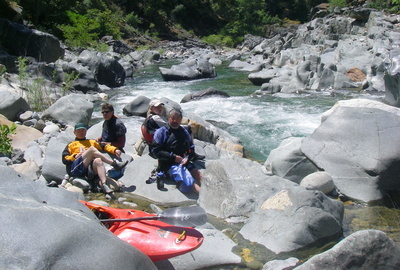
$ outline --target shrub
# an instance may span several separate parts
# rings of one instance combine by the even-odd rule
[[[11,140],[9,137],[9,135],[15,133],[16,127],[15,123],[12,123],[11,127],[8,126],[4,124],[5,125],[0,125],[0,153],[2,153],[4,155],[8,156],[12,153],[13,149],[12,145],[11,144]]]
[[[329,0],[329,2],[330,6],[335,7],[343,8],[347,6],[347,4],[346,0]]]
[[[67,14],[72,24],[65,25],[61,25],[60,28],[64,33],[65,41],[67,45],[74,47],[88,47],[94,43],[94,41],[98,39],[98,34],[94,31],[100,27],[100,25],[95,19],[85,15],[81,15],[67,10]]]
[[[202,38],[202,41],[210,45],[218,46],[233,47],[234,45],[234,41],[232,37],[230,36],[218,35],[214,34],[206,37]]]

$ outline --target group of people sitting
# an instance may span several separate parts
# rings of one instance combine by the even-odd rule
[[[142,130],[143,138],[149,147],[149,155],[158,160],[158,167],[152,172],[153,176],[148,179],[146,183],[150,184],[156,181],[158,190],[166,190],[164,187],[164,180],[168,175],[178,181],[176,186],[183,192],[195,192],[199,194],[202,175],[193,163],[194,159],[202,159],[205,157],[196,154],[194,150],[194,144],[190,133],[190,129],[183,127],[181,124],[183,117],[181,110],[173,109],[165,115],[164,104],[159,100],[151,100],[149,104],[149,109],[148,114],[142,126]],[[105,194],[112,194],[113,190],[107,183],[107,173],[105,163],[110,165],[117,171],[123,170],[129,161],[121,161],[121,154],[124,153],[124,148],[126,140],[126,128],[123,122],[115,115],[113,105],[106,103],[102,105],[102,114],[104,119],[101,136],[95,139],[86,139],[87,126],[81,123],[76,124],[74,130],[75,140],[68,144],[65,148],[62,154],[62,160],[66,167],[69,176],[74,177],[85,178],[90,181],[98,180],[98,184]],[[116,158],[112,158],[103,152],[111,154]],[[173,176],[179,174],[178,178]]]

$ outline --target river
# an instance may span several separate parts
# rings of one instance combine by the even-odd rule
[[[110,101],[115,107],[116,112],[130,128],[138,128],[144,118],[136,117],[127,117],[122,115],[123,107],[140,95],[150,98],[158,98],[165,97],[179,103],[184,96],[195,91],[202,90],[213,87],[230,95],[230,98],[212,97],[181,104],[184,113],[194,113],[206,120],[210,120],[219,127],[238,137],[244,146],[249,156],[263,164],[271,151],[279,145],[282,140],[289,137],[304,137],[311,134],[319,125],[322,113],[328,110],[339,100],[357,98],[381,98],[347,91],[323,92],[312,91],[298,94],[279,94],[264,96],[254,96],[253,93],[261,87],[255,86],[247,79],[248,73],[229,68],[227,63],[217,67],[217,78],[189,81],[182,81],[164,82],[158,69],[159,65],[168,68],[177,61],[165,61],[160,63],[147,66],[134,73],[134,78],[126,80],[126,85],[110,93]],[[400,229],[398,205],[399,200],[394,195],[388,202],[377,205],[370,205],[352,202],[345,202],[345,217],[343,223],[343,235],[346,236],[357,230],[368,229],[380,229],[399,244],[400,240]],[[253,251],[253,256],[258,257],[255,261],[262,263],[274,258],[266,255],[264,248],[260,247]],[[92,116],[96,119],[101,119],[100,111],[96,110]],[[311,254],[296,255],[304,259]],[[248,245],[247,241],[242,241],[244,246]],[[251,269],[257,269],[259,265],[257,266]],[[243,269],[236,266],[235,269]],[[217,269],[232,269],[230,268],[222,268]]]

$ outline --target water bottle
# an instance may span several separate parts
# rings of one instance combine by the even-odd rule
[[[164,188],[164,173],[162,172],[158,172],[157,175],[157,187],[160,191],[161,190]]]

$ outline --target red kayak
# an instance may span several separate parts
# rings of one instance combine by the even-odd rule
[[[106,222],[107,229],[123,240],[130,244],[149,256],[152,261],[158,261],[167,259],[187,253],[196,249],[202,244],[204,238],[202,234],[194,228],[188,227],[180,227],[171,225],[156,219],[150,220],[145,220]],[[122,209],[102,206],[97,204],[84,201],[80,201],[90,209],[101,219],[127,219],[147,217],[155,217],[157,215],[138,210],[130,209]]]

